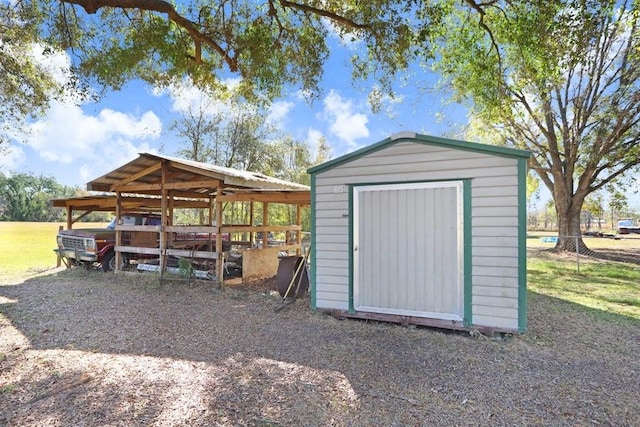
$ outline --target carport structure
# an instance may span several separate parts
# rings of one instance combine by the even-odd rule
[[[141,153],[138,158],[106,174],[87,183],[87,191],[103,192],[102,195],[55,200],[52,205],[67,208],[67,228],[72,228],[74,222],[93,211],[114,211],[116,216],[116,265],[121,266],[122,253],[134,253],[158,256],[161,268],[165,269],[168,256],[189,257],[215,261],[216,273],[219,283],[223,281],[224,259],[222,255],[223,236],[228,236],[233,244],[251,248],[255,233],[261,233],[261,249],[251,250],[257,263],[269,258],[270,265],[276,266],[278,253],[282,251],[301,251],[301,209],[310,204],[310,188],[304,185],[288,182],[259,173],[229,168],[156,154]],[[176,233],[208,234],[215,243],[208,251],[194,251],[171,246]],[[269,207],[271,203],[295,205],[297,209],[294,224],[286,225],[269,225]],[[201,208],[207,211],[206,225],[174,225],[174,210],[179,208]],[[226,205],[235,202],[250,202],[249,224],[225,224],[224,210]],[[132,211],[160,212],[161,225],[124,225],[119,220],[123,214]],[[126,231],[137,233],[155,233],[157,237],[153,245],[135,246],[123,246],[122,234]],[[286,236],[282,245],[269,249],[268,235],[272,232],[284,232]],[[254,224],[254,202],[262,203],[262,224]],[[240,235],[249,235],[248,239],[232,239]]]

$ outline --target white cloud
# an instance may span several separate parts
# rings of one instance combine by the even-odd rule
[[[155,88],[152,93],[157,96],[168,95],[172,101],[172,106],[171,111],[179,113],[185,113],[190,111],[195,112],[202,108],[211,115],[229,111],[231,103],[225,101],[217,97],[209,95],[207,93],[196,86],[189,80],[182,80],[171,85],[164,89]],[[240,79],[227,79],[222,82],[223,87],[232,92],[236,86],[240,83]]]
[[[83,180],[97,177],[100,172],[112,169],[134,158],[138,152],[153,151],[147,141],[158,139],[162,129],[162,122],[153,112],[148,111],[138,117],[104,108],[96,115],[87,115],[79,106],[59,102],[53,104],[45,117],[29,125],[27,131],[26,144],[34,150],[43,161],[67,164],[85,163],[90,169],[84,173],[81,166],[79,172]]]
[[[365,114],[358,112],[352,101],[344,98],[336,90],[331,90],[324,101],[323,118],[330,122],[330,132],[349,145],[350,149],[357,148],[359,145],[356,140],[369,137],[369,131],[367,127],[368,118]]]
[[[290,112],[294,107],[294,103],[286,101],[279,101],[273,103],[269,108],[268,113],[266,119],[266,123],[276,127],[277,128],[283,128],[287,118]]]
[[[24,163],[25,159],[25,154],[23,148],[19,146],[9,146],[6,151],[0,153],[0,173],[9,174],[13,171],[17,170],[20,165]]]
[[[307,132],[306,142],[312,147],[316,145],[324,136],[322,132],[318,130],[313,128],[309,128]]]

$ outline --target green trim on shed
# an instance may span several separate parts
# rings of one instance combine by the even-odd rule
[[[526,151],[505,147],[476,143],[450,139],[426,135],[418,134],[411,132],[404,132],[390,137],[378,142],[324,163],[308,169],[308,173],[312,175],[327,170],[370,154],[401,142],[412,142],[435,146],[475,152],[513,158],[530,158],[530,153]]]
[[[518,264],[519,268],[518,275],[518,329],[520,333],[525,333],[527,326],[527,250],[526,246],[527,230],[527,213],[526,184],[528,169],[528,160],[524,158],[518,160],[518,215],[519,219],[518,244],[518,256],[519,260]]]
[[[465,327],[469,327],[473,325],[472,312],[472,293],[473,295],[472,279],[472,191],[471,179],[463,179],[463,217],[464,221],[463,228],[463,248],[464,276],[463,280],[464,290],[463,289],[464,306],[463,323]]]
[[[354,185],[349,185],[348,188],[348,249],[349,253],[348,258],[349,273],[348,282],[348,310],[349,314],[355,314],[354,297],[354,245],[353,232],[354,224],[353,199]]]
[[[310,220],[311,238],[310,247],[311,255],[310,253],[311,263],[310,274],[311,278],[310,283],[310,306],[312,310],[317,310],[316,299],[316,268],[317,264],[316,255],[316,232],[317,234],[316,225],[316,176],[311,174],[310,181],[310,192],[311,216]]]

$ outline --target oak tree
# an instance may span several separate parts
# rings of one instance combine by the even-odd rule
[[[635,0],[513,0],[488,2],[492,5],[481,11],[459,9],[449,14],[438,49],[436,67],[448,81],[460,100],[469,100],[472,114],[501,135],[505,144],[532,151],[531,167],[552,194],[558,219],[559,233],[558,249],[573,249],[576,239],[567,237],[581,235],[580,213],[587,196],[616,179],[637,170],[640,163],[640,57],[639,1]],[[477,21],[479,15],[488,32],[471,23]]]

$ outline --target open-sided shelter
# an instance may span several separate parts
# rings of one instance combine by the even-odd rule
[[[156,154],[142,153],[134,160],[88,183],[87,190],[108,194],[56,200],[52,205],[67,208],[67,228],[71,228],[75,221],[92,211],[113,211],[119,219],[123,213],[133,211],[148,211],[159,212],[161,216],[161,225],[134,225],[116,224],[116,265],[120,265],[120,256],[124,253],[143,253],[147,255],[157,255],[161,266],[166,265],[167,257],[172,256],[215,260],[218,280],[223,281],[223,265],[222,248],[223,236],[249,235],[248,243],[254,241],[253,237],[260,233],[262,251],[254,251],[250,254],[259,262],[267,262],[265,253],[269,251],[268,262],[275,270],[278,252],[292,250],[299,252],[301,248],[301,208],[310,203],[310,194],[308,186],[282,180],[259,173],[229,168]],[[215,237],[215,249],[208,251],[186,250],[172,246],[173,236],[178,233],[204,233]],[[294,224],[274,226],[269,224],[269,203],[294,204],[297,208]],[[174,225],[174,210],[178,208],[207,208],[208,216],[204,225]],[[224,206],[233,202],[247,202],[251,205],[249,222],[245,224],[225,224]],[[156,233],[153,247],[124,246],[121,237],[123,231],[138,233]],[[269,248],[268,235],[273,232],[283,232],[288,236],[277,248]],[[261,224],[255,224],[253,205],[256,201],[262,204]],[[247,241],[231,242],[248,245]]]
[[[486,328],[499,331],[524,332],[526,327],[526,183],[528,152],[507,148],[446,139],[406,132],[311,168],[312,243],[311,308],[332,311],[342,316],[393,321],[456,329]]]

